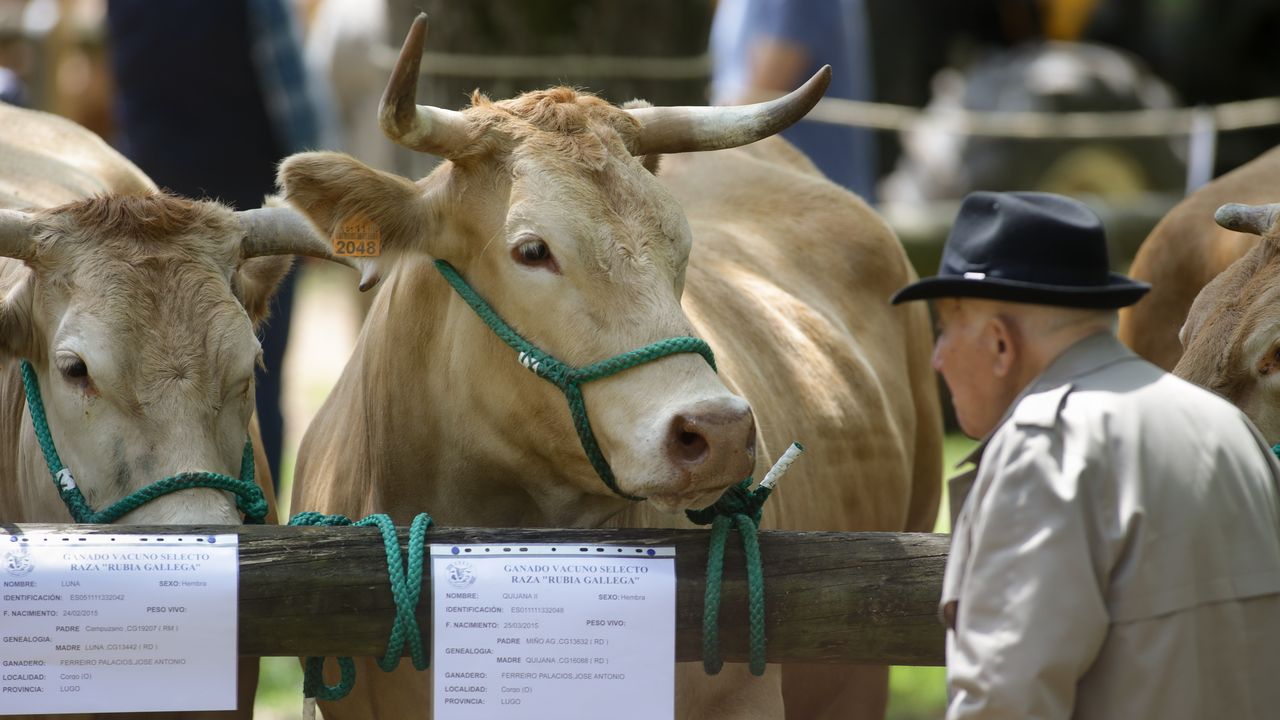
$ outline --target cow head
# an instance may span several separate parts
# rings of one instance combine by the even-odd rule
[[[351,158],[326,152],[295,155],[281,166],[280,183],[286,197],[328,234],[347,218],[369,219],[380,228],[385,248],[416,250],[451,263],[502,318],[532,343],[571,365],[582,366],[667,338],[697,334],[680,303],[693,238],[681,207],[654,177],[659,154],[736,147],[774,134],[801,118],[821,96],[830,75],[826,68],[792,95],[755,106],[716,108],[622,108],[563,87],[531,93],[499,103],[474,94],[471,108],[458,112],[415,104],[414,95],[425,33],[425,18],[421,15],[411,30],[380,106],[382,128],[397,143],[450,160],[418,183],[374,170]],[[728,390],[702,356],[681,353],[583,386],[593,430],[624,494],[646,498],[669,511],[702,505],[753,471],[756,429],[749,404]],[[450,361],[432,370],[458,373],[452,388],[466,387],[478,397],[461,412],[504,414],[501,425],[519,433],[533,455],[557,454],[557,467],[585,493],[609,493],[586,462],[560,391],[525,370],[465,304],[451,297],[437,331],[449,334]],[[388,259],[367,267],[366,282],[375,282]]]
[[[266,316],[268,299],[292,262],[284,254],[328,255],[328,246],[300,216],[284,207],[235,213],[218,203],[189,201],[159,194],[140,197],[100,197],[33,213],[0,209],[0,255],[26,262],[8,269],[7,294],[0,303],[0,359],[30,361],[35,370],[55,445],[91,507],[100,509],[159,479],[182,471],[212,471],[237,476],[254,403],[254,370],[261,354],[254,327]],[[166,495],[127,515],[127,523],[239,523],[232,497],[220,491],[200,489]],[[60,516],[62,503],[41,484],[29,484],[22,491],[42,515]],[[35,443],[24,443],[20,462],[50,484]]]
[[[1261,241],[1204,287],[1194,301],[1179,335],[1184,354],[1173,371],[1178,376],[1215,391],[1241,408],[1257,426],[1269,443],[1280,443],[1280,204],[1254,206],[1227,204],[1216,211],[1215,220],[1227,229],[1261,235]]]

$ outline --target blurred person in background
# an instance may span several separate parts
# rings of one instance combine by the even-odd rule
[[[5,67],[0,67],[0,102],[21,106],[26,106],[24,89],[18,75],[10,69]]]
[[[719,0],[712,28],[711,47],[713,62],[712,101],[716,104],[741,104],[760,100],[763,96],[783,94],[798,86],[824,65],[832,65],[832,79],[826,97],[860,100],[872,100],[871,57],[865,0]],[[781,134],[805,153],[828,178],[873,203],[876,172],[874,131],[803,120]]]
[[[286,0],[164,0],[109,0],[107,16],[112,58],[117,84],[116,108],[120,149],[162,188],[192,198],[214,198],[241,210],[261,207],[264,197],[274,192],[275,164],[290,153],[321,147],[321,110],[303,69],[298,26]],[[263,366],[258,372],[256,396],[262,439],[274,480],[278,484],[283,430],[280,372],[289,332],[294,293],[292,272],[277,290],[269,319],[262,328]]]
[[[341,150],[380,170],[394,171],[396,146],[385,138],[380,127],[376,110],[387,82],[388,70],[377,62],[374,56],[375,50],[387,47],[390,33],[388,8],[384,0],[317,0],[306,36],[304,54],[307,70],[324,92],[326,104],[333,109],[336,137],[326,146]]]

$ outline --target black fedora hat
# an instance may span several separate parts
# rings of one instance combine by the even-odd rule
[[[967,297],[1016,302],[1086,308],[1113,309],[1136,303],[1151,286],[1110,271],[1104,228],[1096,214],[1080,202],[1060,195],[1032,192],[999,193],[980,191],[966,196],[946,241],[938,274],[903,287],[892,298],[891,303],[946,297]]]

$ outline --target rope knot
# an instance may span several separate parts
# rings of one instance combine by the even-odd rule
[[[541,364],[537,358],[532,353],[525,351],[520,351],[517,356],[519,363],[527,369],[535,373],[541,375],[540,370]]]
[[[719,515],[730,518],[740,515],[748,517],[754,524],[758,525],[762,516],[763,505],[771,493],[771,488],[762,486],[753,491],[750,487],[754,478],[749,477],[736,485],[729,487],[713,505],[699,510],[686,510],[686,516],[697,525],[711,525]]]
[[[751,491],[752,477],[748,478],[727,489],[712,507],[685,512],[692,522],[701,525],[711,525],[707,564],[703,619],[703,670],[709,675],[719,674],[723,664],[719,648],[719,631],[718,624],[726,542],[731,528],[736,527],[740,535],[746,562],[748,590],[749,642],[749,670],[756,677],[764,674],[766,666],[766,650],[764,580],[757,530],[765,503],[777,482],[804,449],[799,443],[792,443],[767,474],[757,489]]]
[[[407,558],[402,554],[396,529],[389,515],[376,513],[356,522],[340,514],[329,515],[313,511],[304,511],[289,520],[289,526],[375,526],[382,535],[391,590],[397,608],[385,655],[378,659],[378,665],[385,672],[392,672],[399,664],[404,646],[408,643],[414,668],[422,671],[429,666],[429,658],[424,648],[416,617],[416,610],[421,592],[426,548],[426,534],[432,523],[431,517],[425,513],[416,514],[410,526]],[[330,701],[340,700],[348,694],[354,685],[356,677],[355,665],[351,657],[339,657],[340,682],[334,686],[328,686],[323,679],[324,657],[307,657],[304,666],[304,713],[314,717],[314,698]]]
[[[517,359],[521,365],[540,377],[563,389],[570,383],[570,368],[554,358],[537,350],[526,350],[518,352]]]

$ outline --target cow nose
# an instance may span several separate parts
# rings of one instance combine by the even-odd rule
[[[671,423],[667,444],[667,454],[673,464],[688,475],[692,485],[730,484],[748,476],[754,467],[756,436],[754,417],[749,405],[738,397],[727,400],[704,400],[676,414]]]

